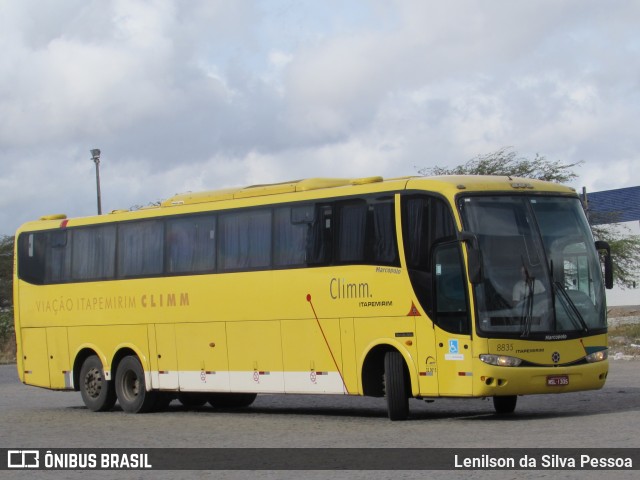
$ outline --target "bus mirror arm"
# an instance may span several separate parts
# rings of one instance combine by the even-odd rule
[[[610,245],[604,241],[595,241],[595,247],[597,251],[605,251],[604,262],[605,270],[604,268],[605,285],[606,289],[613,289],[613,269],[611,251]]]
[[[482,259],[477,235],[471,232],[465,231],[458,232],[458,238],[461,242],[465,242],[467,245],[468,273],[470,282],[475,285],[482,283],[483,279],[482,264]]]

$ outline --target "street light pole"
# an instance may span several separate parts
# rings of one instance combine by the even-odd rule
[[[92,149],[90,150],[92,157],[92,159],[95,164],[96,168],[96,175],[97,197],[97,205],[98,215],[102,215],[101,199],[100,178],[99,174],[100,154],[100,149]]]

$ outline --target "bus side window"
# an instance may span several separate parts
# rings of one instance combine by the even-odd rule
[[[406,263],[409,269],[416,270],[428,270],[429,248],[428,249],[429,231],[429,200],[427,197],[407,198],[403,208],[404,217],[403,222]]]
[[[436,294],[436,323],[444,330],[451,333],[468,334],[470,330],[470,324],[467,309],[467,300],[462,259],[458,242],[451,244],[444,244],[437,247],[434,253],[434,274]]]
[[[222,214],[219,218],[218,261],[219,271],[235,271],[266,268],[271,265],[271,243],[272,213],[271,209],[260,208]]]
[[[367,248],[367,263],[374,265],[378,264],[387,265],[399,266],[395,227],[395,215],[394,202],[391,200],[378,203],[376,203],[369,207],[370,212],[370,226],[368,229],[367,237],[369,240]]]
[[[164,221],[158,220],[149,220],[121,224],[118,229],[118,277],[123,278],[150,275],[157,275],[163,272]]]
[[[101,226],[85,227],[69,231],[72,239],[71,278],[74,281],[108,279],[114,278],[115,268],[116,234],[116,227],[113,223]]]
[[[330,263],[332,254],[332,207],[329,205],[319,205],[316,210],[316,214],[313,222],[309,227],[307,235],[306,250],[306,260],[308,265],[313,266],[326,265]]]
[[[61,231],[53,231],[48,233],[48,238],[45,261],[45,283],[60,283],[69,281],[71,277],[70,273],[71,267],[71,242],[66,241],[71,237],[65,229]]]
[[[302,266],[305,262],[305,244],[307,232],[309,225],[313,219],[313,206],[308,206],[304,207],[285,207],[274,209],[273,233],[274,253],[273,264],[277,267],[285,267]]]
[[[431,202],[432,217],[431,231],[432,229],[431,242],[433,243],[456,236],[456,231],[454,222],[447,204],[440,199],[434,198]]]
[[[424,195],[407,196],[403,200],[402,217],[406,263],[414,291],[420,303],[431,317],[434,310],[432,267],[431,256],[434,246],[440,242],[452,239],[455,234],[455,226],[449,209],[445,203],[438,198]]]
[[[20,235],[18,242],[18,275],[20,279],[30,283],[40,285],[45,283],[45,257],[46,237],[46,233],[24,233]]]
[[[339,208],[338,223],[336,259],[338,263],[354,263],[352,264],[364,263],[365,257],[365,247],[368,207],[366,202],[362,200],[359,200],[341,204]]]
[[[167,260],[166,265],[167,273],[214,272],[216,267],[216,217],[212,215],[200,215],[194,216],[180,217],[168,220],[166,227],[166,248]]]

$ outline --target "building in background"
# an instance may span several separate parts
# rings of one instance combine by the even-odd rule
[[[621,229],[622,233],[640,235],[640,186],[590,193],[583,192],[583,199],[585,203],[589,220],[592,225],[614,225]],[[609,306],[628,305],[640,305],[640,285],[635,284],[634,288],[623,289],[617,286],[607,292],[607,301]]]

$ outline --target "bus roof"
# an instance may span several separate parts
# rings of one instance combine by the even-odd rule
[[[240,188],[235,188],[212,191],[179,194],[162,202],[161,207],[203,203],[288,193],[301,192],[380,183],[387,184],[403,182],[406,189],[417,188],[430,190],[429,185],[433,185],[433,190],[440,191],[454,189],[458,191],[469,189],[474,191],[509,190],[532,190],[574,193],[575,190],[558,184],[536,180],[499,176],[470,176],[408,177],[394,178],[385,180],[379,176],[350,179],[340,178],[313,178],[272,184],[256,185]],[[389,185],[389,189],[397,189],[398,185]]]
[[[207,209],[207,204],[219,202],[230,202],[239,206],[248,206],[252,198],[279,195],[287,196],[286,201],[294,201],[299,194],[306,192],[314,192],[299,199],[327,198],[361,193],[408,190],[422,190],[436,192],[452,199],[458,194],[464,192],[501,192],[526,191],[543,193],[576,194],[574,189],[555,183],[537,180],[503,176],[494,176],[460,175],[458,176],[438,176],[432,177],[412,176],[384,179],[379,176],[356,178],[311,178],[277,183],[199,192],[190,192],[176,195],[161,202],[159,206],[145,207],[139,210],[115,210],[106,215],[73,219],[73,224],[86,224],[106,222],[116,220],[124,220],[136,218],[153,217],[161,213],[168,213],[176,207],[185,207],[192,205],[194,210],[203,211]],[[21,229],[37,229],[57,228],[67,225],[70,221],[64,214],[42,216],[38,221],[26,223]]]
[[[374,183],[383,182],[383,178],[379,176],[369,177],[352,179],[332,178],[313,178],[272,184],[256,185],[240,188],[193,193],[180,194],[170,198],[161,203],[162,207],[236,199],[287,193],[299,192],[347,186],[362,185]]]

